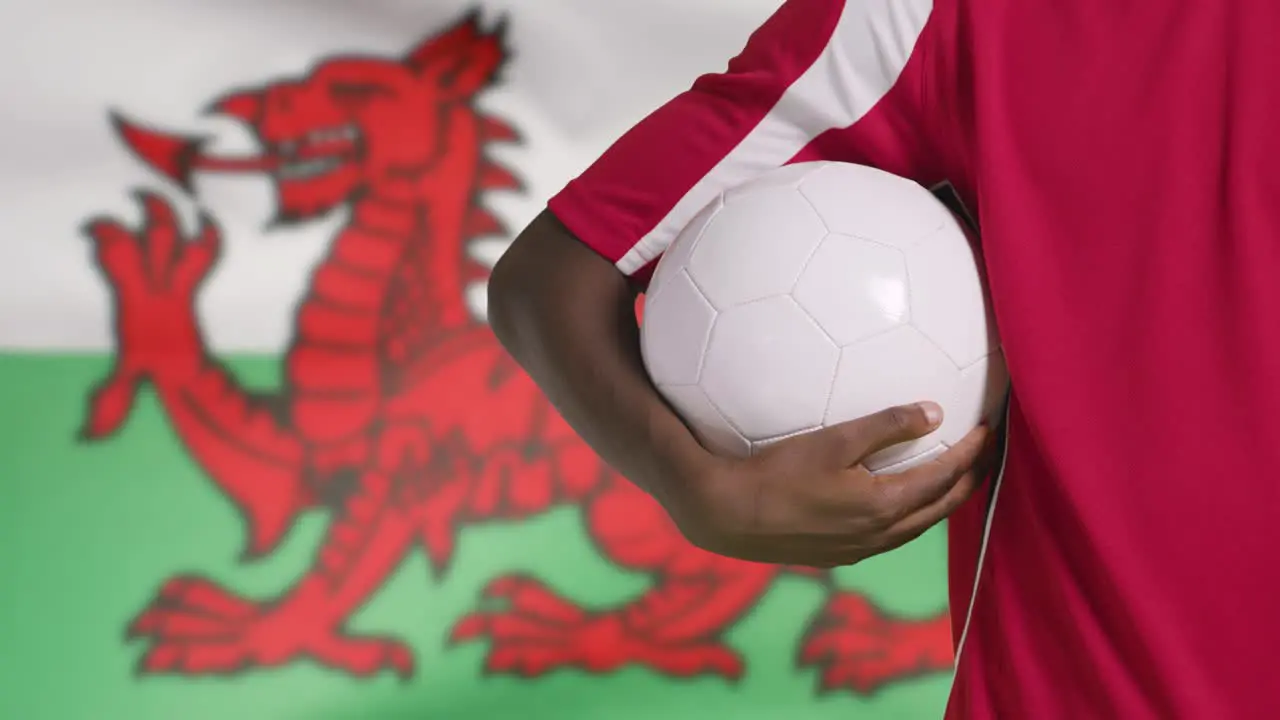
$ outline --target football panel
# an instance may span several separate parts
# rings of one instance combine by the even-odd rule
[[[928,448],[916,455],[891,463],[884,463],[873,458],[866,461],[865,466],[875,475],[891,474],[905,471],[929,461],[937,457],[949,449],[949,444],[939,442],[932,447]]]
[[[705,351],[717,312],[693,284],[687,273],[682,272],[668,280],[664,286],[646,298],[641,330],[641,350],[646,369],[656,384],[693,384],[697,382]]]
[[[827,163],[823,161],[788,164],[771,170],[751,180],[724,193],[724,199],[726,204],[747,200],[761,191],[770,192],[780,189],[796,190],[805,177]]]
[[[722,310],[751,301],[787,292],[792,288],[810,256],[827,232],[813,210],[797,192],[785,189],[775,189],[754,194],[751,201],[724,206],[708,224],[689,261],[689,273],[716,309]]]
[[[806,177],[800,186],[800,192],[810,201],[825,224],[832,232],[854,236],[903,249],[910,247],[937,230],[950,215],[945,206],[927,190],[913,181],[870,167],[846,163],[831,163]]]
[[[843,348],[832,391],[830,404],[824,418],[824,424],[830,425],[863,417],[894,406],[933,401],[942,406],[945,414],[952,403],[960,372],[945,355],[911,326],[905,325],[864,341]],[[949,423],[949,414],[939,429],[919,439],[889,447],[871,456],[868,461],[878,467],[902,461],[931,448],[939,442]]]
[[[952,445],[984,420],[993,428],[1001,421],[1009,388],[1009,380],[1002,351],[997,350],[990,355],[977,361],[961,371],[952,407],[947,408],[949,422],[944,424],[942,439]]]
[[[711,401],[746,439],[757,440],[778,436],[819,425],[822,419],[840,351],[789,296],[779,296],[736,307],[720,313],[713,326],[699,382]]]
[[[687,266],[689,257],[696,247],[705,229],[723,206],[723,199],[719,195],[695,216],[675,238],[659,259],[649,283],[648,294],[654,293],[665,283],[668,278],[678,276]]]
[[[965,367],[988,354],[998,343],[977,256],[962,230],[954,223],[906,252],[906,261],[911,290],[911,323],[940,347],[958,367]]]
[[[725,457],[744,458],[751,453],[751,444],[729,423],[698,386],[683,385],[679,386],[657,386],[660,392],[703,446],[712,452]]]
[[[812,432],[823,428],[820,426],[815,426],[797,431],[778,436],[757,440],[751,441],[751,453],[755,454],[772,445],[785,440]]]
[[[868,242],[852,236],[831,234],[824,239],[802,274],[792,294],[797,301],[839,345],[844,346],[886,331],[908,320],[910,297],[904,256],[896,249]]]

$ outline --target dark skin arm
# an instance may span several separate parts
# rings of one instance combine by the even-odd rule
[[[979,486],[985,469],[977,466],[991,438],[986,427],[979,428],[939,458],[897,475],[873,476],[859,463],[877,450],[930,433],[940,421],[940,408],[930,403],[888,409],[877,414],[777,443],[758,455],[743,460],[719,457],[705,450],[650,383],[641,359],[635,309],[636,290],[613,265],[582,244],[549,212],[544,212],[525,229],[495,267],[489,285],[489,320],[498,339],[541,388],[565,419],[606,462],[661,502],[688,540],[711,552],[747,560],[825,567],[849,564],[905,544],[947,516]]]

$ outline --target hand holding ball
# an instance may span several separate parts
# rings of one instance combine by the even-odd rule
[[[843,163],[815,162],[784,166],[717,197],[685,228],[660,260],[647,293],[641,335],[644,362],[656,387],[705,446],[719,454],[743,457],[781,439],[872,414],[893,406],[933,400],[945,410],[943,424],[927,436],[880,450],[863,461],[872,473],[897,472],[937,456],[985,419],[994,421],[1002,409],[1009,384],[976,256],[960,223],[938,199],[918,184],[872,168]]]

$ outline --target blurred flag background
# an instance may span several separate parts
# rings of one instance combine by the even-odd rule
[[[936,530],[898,552],[825,577],[713,559],[684,545],[649,500],[599,467],[498,350],[483,325],[483,272],[550,196],[643,115],[734,55],[778,0],[463,2],[451,0],[55,0],[0,7],[0,86],[0,476],[0,717],[45,720],[492,718],[925,718],[939,716],[949,687],[944,534]]]

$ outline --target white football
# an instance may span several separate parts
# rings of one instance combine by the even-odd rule
[[[866,460],[866,467],[879,474],[909,468],[940,454],[986,418],[997,421],[1007,394],[1008,380],[977,257],[962,226],[942,202],[919,184],[876,169],[847,163],[811,162],[788,165],[720,195],[693,219],[659,260],[646,295],[641,334],[644,363],[656,387],[707,448],[741,458],[775,441],[903,404],[932,400],[944,407],[944,423],[929,436],[882,450]]]

